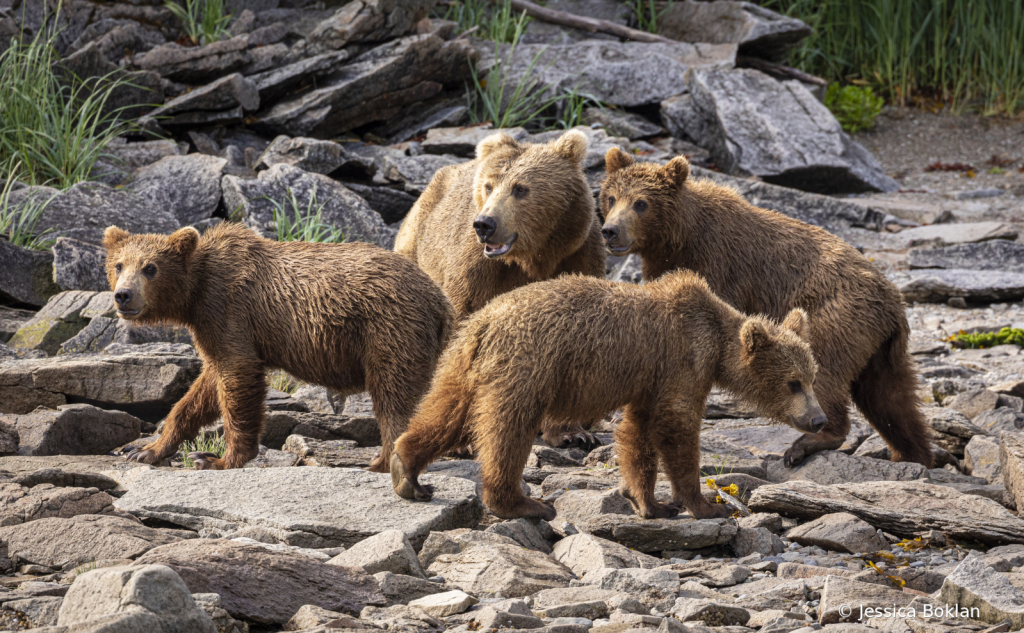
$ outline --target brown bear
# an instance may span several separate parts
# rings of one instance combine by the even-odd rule
[[[524,144],[501,132],[482,139],[476,150],[476,160],[440,169],[409,213],[396,238],[395,251],[413,259],[443,289],[451,301],[459,322],[488,303],[492,298],[527,284],[574,272],[597,277],[605,276],[606,255],[592,193],[581,167],[589,144],[584,133],[573,130],[546,144]],[[584,432],[577,422],[556,427],[545,426],[544,440],[553,446],[600,444],[594,437]]]
[[[265,371],[281,368],[301,380],[333,388],[343,395],[368,390],[381,431],[383,449],[368,469],[378,472],[387,471],[394,440],[403,432],[419,400],[428,387],[437,361],[453,330],[453,313],[445,294],[410,260],[366,243],[331,244],[270,241],[237,224],[223,223],[200,236],[194,228],[183,228],[170,235],[132,235],[116,227],[106,228],[107,272],[119,317],[137,323],[169,323],[188,327],[204,368],[185,396],[171,410],[160,439],[130,454],[128,458],[152,464],[175,453],[182,442],[194,438],[201,428],[222,417],[227,449],[222,459],[206,452],[194,455],[199,469],[239,468],[258,454],[258,440],[264,419]]]
[[[469,436],[482,461],[483,501],[498,518],[555,517],[554,508],[521,493],[521,477],[542,418],[595,420],[623,406],[624,416],[616,431],[623,494],[643,518],[673,517],[683,505],[697,518],[727,516],[731,510],[708,503],[699,492],[699,434],[707,397],[714,384],[730,389],[758,405],[762,414],[811,434],[827,422],[812,389],[817,368],[807,341],[807,316],[799,309],[791,312],[781,326],[762,317],[747,317],[718,298],[698,275],[682,270],[640,287],[575,275],[529,285],[500,296],[466,321],[442,356],[431,387],[395,448],[390,465],[395,492],[406,499],[427,500],[433,491],[418,482],[418,476],[431,461]],[[672,484],[673,504],[661,504],[653,498],[659,459]]]
[[[947,452],[931,447],[930,430],[917,408],[916,378],[908,351],[909,326],[899,290],[858,251],[834,235],[776,212],[754,207],[732,190],[707,180],[690,180],[688,160],[678,156],[665,165],[637,162],[616,147],[606,153],[607,176],[599,199],[605,222],[602,232],[610,251],[618,255],[636,253],[642,260],[643,278],[651,281],[672,270],[689,269],[704,276],[712,290],[736,309],[778,319],[794,308],[802,308],[810,316],[811,346],[820,367],[814,387],[829,422],[820,434],[800,436],[784,456],[786,466],[793,466],[817,451],[840,448],[849,430],[848,408],[851,397],[871,425],[890,446],[893,461],[915,461],[927,466],[953,459]]]

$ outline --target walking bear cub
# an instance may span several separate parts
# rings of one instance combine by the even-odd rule
[[[182,442],[193,439],[201,428],[223,418],[227,450],[222,459],[210,453],[193,454],[198,469],[239,468],[257,455],[267,389],[264,371],[278,367],[305,381],[330,387],[344,394],[369,390],[383,441],[382,453],[371,463],[370,470],[386,472],[394,440],[405,430],[408,420],[429,384],[438,358],[449,338],[453,325],[452,309],[442,291],[408,259],[368,244],[280,243],[262,238],[240,225],[224,223],[200,236],[194,228],[184,228],[170,235],[132,235],[114,226],[106,229],[107,271],[119,317],[138,323],[166,322],[188,327],[203,364],[202,372],[182,400],[172,407],[160,439],[130,454],[128,458],[152,464],[175,453]]]
[[[953,460],[945,450],[931,448],[929,428],[917,408],[916,379],[908,350],[909,328],[900,291],[854,248],[827,232],[772,211],[753,207],[732,190],[709,181],[689,179],[689,162],[679,156],[663,166],[637,162],[615,147],[606,153],[607,176],[599,199],[605,220],[602,232],[612,254],[636,253],[641,257],[644,280],[654,280],[671,270],[688,269],[703,275],[711,289],[737,310],[778,319],[794,308],[803,308],[809,317],[810,344],[820,368],[814,387],[829,422],[820,434],[801,436],[785,454],[785,465],[792,466],[817,451],[840,448],[849,430],[848,408],[851,398],[891,449],[893,461],[914,461],[930,467]]]
[[[549,279],[564,273],[574,272],[604,278],[606,255],[592,193],[583,173],[582,164],[589,141],[580,131],[569,131],[546,145],[520,143],[504,133],[492,134],[478,144],[475,161],[439,169],[406,218],[396,238],[395,251],[412,259],[442,288],[452,302],[457,321],[461,321],[499,295],[532,282]],[[557,428],[545,425],[545,441],[554,446],[600,443],[573,421]]]
[[[527,286],[500,296],[465,322],[441,358],[435,378],[405,433],[398,440],[390,463],[394,491],[405,499],[429,500],[433,490],[418,482],[418,476],[433,459],[469,439],[482,461],[483,502],[500,518],[535,517],[554,518],[553,507],[524,495],[520,486],[523,471],[542,418],[596,420],[617,409],[625,410],[615,434],[622,477],[621,492],[644,519],[675,516],[684,505],[697,519],[729,515],[730,509],[708,503],[699,492],[699,433],[707,396],[715,384],[731,390],[758,406],[762,414],[811,434],[826,423],[813,391],[816,365],[807,342],[807,315],[797,308],[779,325],[763,317],[746,317],[713,294],[702,278],[690,272],[676,272],[641,287],[574,275]],[[671,480],[674,501],[667,505],[654,500],[654,487],[660,461]]]

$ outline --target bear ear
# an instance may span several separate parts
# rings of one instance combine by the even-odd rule
[[[740,333],[740,337],[744,352],[748,355],[753,355],[766,348],[771,344],[771,336],[765,324],[759,319],[755,318],[751,318],[746,321],[742,327]]]
[[[677,156],[671,160],[662,168],[662,172],[675,184],[677,188],[682,187],[689,175],[690,171],[690,165],[687,159],[683,156]]]
[[[109,226],[104,232],[102,243],[103,246],[109,251],[116,247],[119,243],[130,235],[128,232],[116,226]]]
[[[172,248],[181,255],[189,255],[195,250],[200,238],[199,232],[193,227],[186,227],[176,231],[170,235],[168,239]]]
[[[811,339],[811,332],[810,328],[809,317],[803,309],[797,308],[789,312],[783,321],[782,326],[790,330],[796,334],[802,339],[809,342]]]
[[[624,152],[618,147],[613,147],[606,152],[605,158],[606,168],[606,173],[610,174],[631,165],[635,162],[633,158]]]
[[[507,134],[500,132],[488,136],[479,142],[476,149],[476,155],[477,159],[483,159],[497,150],[503,147],[508,147],[518,149],[520,146],[516,140]]]
[[[581,163],[585,157],[589,145],[589,141],[586,135],[577,130],[569,130],[553,142],[553,148],[556,153],[568,160],[574,163]]]

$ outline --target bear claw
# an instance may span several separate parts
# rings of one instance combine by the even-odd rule
[[[124,455],[124,459],[128,461],[134,461],[142,463],[151,464],[155,463],[157,461],[155,452],[152,450],[146,450],[139,448],[133,448]]]
[[[591,451],[603,445],[600,439],[591,433],[584,431],[574,433],[565,433],[561,435],[561,440],[556,448],[580,448],[587,451]]]
[[[188,456],[194,463],[194,468],[197,470],[215,469],[215,460],[219,459],[215,453],[205,452],[193,452],[188,454]]]
[[[396,452],[391,458],[390,465],[391,477],[394,491],[401,497],[408,500],[425,501],[431,501],[434,490],[433,486],[420,484],[416,481],[410,479],[407,475],[404,464]]]

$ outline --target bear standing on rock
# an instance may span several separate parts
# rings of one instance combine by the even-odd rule
[[[469,438],[482,461],[483,502],[499,518],[536,517],[555,518],[553,507],[525,496],[521,489],[522,473],[543,418],[595,420],[623,406],[625,414],[615,433],[623,479],[621,491],[642,518],[671,517],[684,505],[696,519],[730,515],[731,509],[706,502],[699,487],[700,429],[706,401],[713,384],[728,388],[757,405],[764,415],[812,434],[827,422],[813,392],[816,365],[807,342],[807,315],[801,310],[792,311],[781,326],[762,317],[746,317],[714,295],[700,276],[682,270],[640,287],[575,275],[529,285],[498,297],[464,323],[440,361],[435,379],[405,434],[398,439],[390,466],[395,492],[406,499],[429,500],[433,491],[418,482],[418,476],[432,460]],[[672,482],[673,504],[656,502],[654,491],[659,461]]]
[[[449,339],[453,324],[452,310],[444,294],[420,269],[403,257],[369,244],[280,243],[262,238],[238,224],[223,223],[200,236],[194,228],[183,228],[170,235],[132,235],[114,226],[106,229],[107,272],[120,318],[139,323],[171,323],[188,327],[203,363],[203,370],[183,399],[173,407],[159,439],[128,456],[151,465],[174,454],[182,442],[195,438],[201,428],[223,418],[227,450],[222,459],[208,453],[193,454],[199,469],[239,468],[257,455],[267,389],[265,370],[281,368],[301,380],[335,389],[343,395],[367,390],[372,398],[383,441],[382,451],[368,470],[386,472],[394,441],[405,429],[409,419],[430,381],[438,358]]]
[[[652,280],[679,268],[703,274],[712,290],[732,306],[744,312],[780,318],[793,308],[802,308],[809,316],[812,348],[820,368],[814,387],[829,422],[820,434],[801,436],[785,454],[785,464],[791,467],[815,452],[840,448],[849,430],[848,406],[852,398],[865,417],[891,448],[893,461],[914,461],[929,467],[953,461],[946,451],[931,446],[930,430],[918,409],[917,382],[908,350],[909,327],[901,294],[895,286],[852,246],[825,231],[772,211],[754,207],[733,191],[707,180],[691,180],[688,160],[679,156],[663,166],[637,162],[616,147],[606,153],[607,176],[599,201],[606,220],[602,232],[613,255],[639,254],[645,280]]]
[[[479,142],[476,160],[439,170],[407,216],[396,238],[395,250],[416,262],[447,293],[459,322],[497,296],[527,284],[574,272],[604,278],[606,257],[593,198],[581,166],[589,144],[585,135],[578,131],[570,131],[548,144],[522,144],[502,132],[491,135]],[[552,446],[597,442],[573,421],[557,428],[545,426],[544,440]]]

